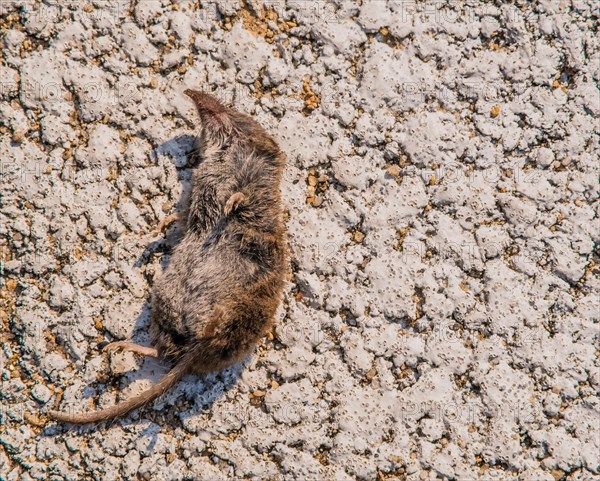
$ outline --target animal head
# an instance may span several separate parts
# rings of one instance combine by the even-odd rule
[[[248,149],[258,153],[276,156],[280,154],[279,148],[271,136],[254,120],[250,117],[225,106],[218,99],[211,95],[203,92],[188,89],[183,92],[192,99],[195,104],[201,120],[201,127],[199,131],[197,148],[204,160],[219,159],[223,160],[229,156],[229,150],[234,147]]]

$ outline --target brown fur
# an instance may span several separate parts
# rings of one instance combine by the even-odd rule
[[[190,196],[181,220],[184,232],[181,241],[174,250],[168,267],[153,287],[152,296],[151,337],[153,345],[161,356],[174,362],[174,367],[161,381],[147,391],[105,410],[73,415],[52,411],[49,416],[60,421],[79,424],[104,421],[120,416],[151,401],[173,386],[187,373],[203,374],[220,370],[238,362],[251,353],[256,343],[270,328],[284,288],[287,265],[287,251],[279,189],[285,158],[273,138],[251,118],[224,106],[210,95],[187,89],[185,93],[195,102],[202,121],[194,152],[202,161],[193,174]]]

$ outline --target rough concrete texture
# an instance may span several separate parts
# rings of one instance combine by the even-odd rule
[[[328,480],[589,481],[600,477],[598,273],[598,192],[600,47],[597,4],[590,0],[524,2],[336,0],[258,3],[151,0],[103,1],[0,1],[0,146],[2,171],[0,229],[2,255],[0,480],[6,481],[53,480]],[[156,402],[122,420],[95,427],[74,428],[48,423],[43,414],[51,408],[82,410],[108,406],[147,387],[169,369],[163,362],[101,353],[100,342],[129,338],[148,343],[148,293],[174,243],[173,231],[154,238],[149,232],[177,207],[192,170],[187,157],[197,119],[184,88],[211,90],[276,133],[289,158],[282,188],[293,256],[290,283],[276,329],[244,364],[204,378],[189,377]]]

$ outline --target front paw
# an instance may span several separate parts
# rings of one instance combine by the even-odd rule
[[[246,195],[241,192],[236,192],[230,196],[225,205],[224,210],[225,215],[229,215],[232,211],[236,209],[246,201],[247,199]]]

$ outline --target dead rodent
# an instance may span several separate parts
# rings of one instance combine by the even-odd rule
[[[194,148],[201,162],[193,173],[187,205],[180,218],[183,234],[171,257],[168,267],[153,287],[151,298],[151,337],[154,348],[142,347],[125,341],[108,345],[113,349],[122,349],[165,358],[173,362],[173,368],[163,379],[146,391],[110,408],[81,414],[72,414],[53,411],[49,415],[55,420],[79,424],[105,421],[125,414],[155,399],[173,386],[187,373],[202,374],[217,371],[240,361],[250,353],[259,339],[268,332],[281,299],[287,271],[287,249],[280,195],[280,182],[285,162],[285,156],[273,138],[252,118],[224,106],[211,95],[187,89],[185,93],[194,101],[201,119],[201,124]]]

